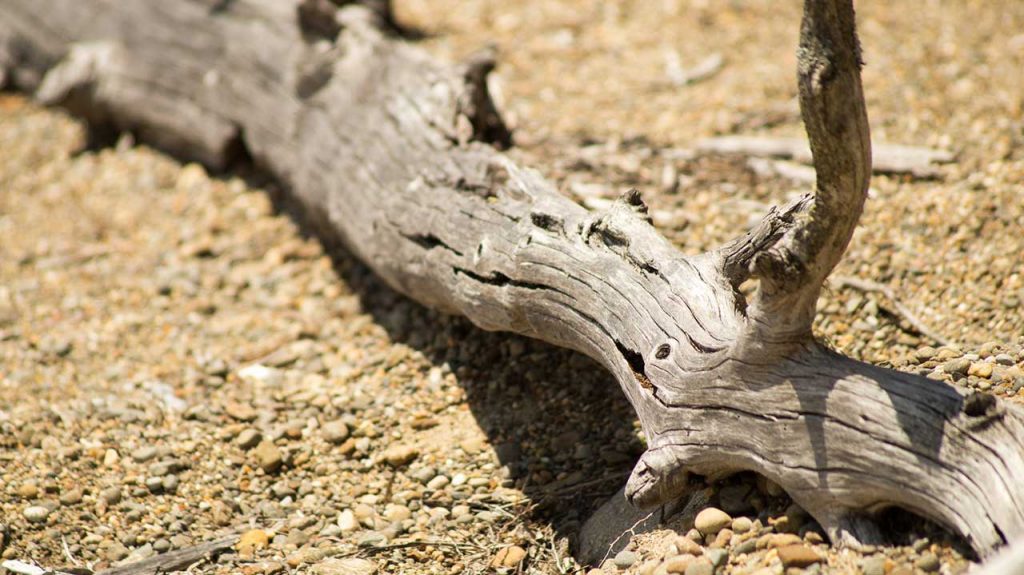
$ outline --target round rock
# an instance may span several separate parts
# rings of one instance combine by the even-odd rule
[[[30,523],[42,523],[46,521],[51,512],[47,507],[41,506],[28,506],[23,511],[23,515]]]
[[[492,568],[509,567],[515,567],[519,565],[521,561],[525,558],[526,552],[522,547],[516,545],[512,545],[499,550],[492,559],[490,564]]]
[[[283,464],[283,456],[281,452],[273,442],[268,440],[261,441],[253,452],[261,469],[267,473],[273,473],[280,469]]]
[[[393,467],[399,467],[407,464],[418,458],[419,452],[415,447],[404,445],[398,445],[387,448],[381,455],[381,460]]]
[[[738,517],[732,521],[731,527],[732,531],[738,534],[748,533],[753,527],[752,521],[747,517]]]
[[[626,569],[635,564],[638,558],[635,552],[627,550],[622,550],[614,557],[613,561],[614,565],[620,569]]]
[[[332,444],[342,444],[349,436],[349,430],[347,424],[342,421],[337,420],[324,424],[322,430],[322,434],[325,441]]]
[[[920,558],[915,561],[915,566],[925,572],[932,572],[937,571],[940,567],[940,562],[937,556],[933,553],[929,552],[924,552]]]
[[[17,492],[20,497],[26,499],[33,499],[37,497],[39,493],[39,487],[34,483],[28,482],[30,483],[25,483],[20,486],[19,487]]]
[[[716,534],[723,529],[731,525],[733,519],[722,510],[713,507],[709,507],[701,511],[697,516],[694,523],[694,527],[702,534],[706,536]]]
[[[235,444],[241,449],[248,450],[258,445],[262,440],[262,434],[258,431],[252,428],[248,428],[241,431],[235,440]]]
[[[131,458],[137,463],[144,463],[156,457],[158,451],[156,447],[152,446],[145,446],[137,449],[131,453]]]
[[[119,503],[122,498],[122,493],[119,487],[114,486],[104,489],[100,494],[100,498],[109,505],[113,505]]]
[[[68,506],[75,505],[81,502],[83,498],[83,491],[80,489],[71,489],[61,494],[59,500],[62,505]]]

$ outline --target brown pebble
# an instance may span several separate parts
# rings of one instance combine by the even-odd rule
[[[679,554],[698,556],[702,554],[703,550],[701,546],[687,537],[676,537],[672,542]]]
[[[329,422],[323,425],[322,430],[322,435],[325,441],[332,444],[343,444],[349,437],[349,430],[347,424],[342,421],[338,420]]]
[[[39,493],[39,487],[34,483],[25,483],[18,487],[18,494],[21,498],[28,499],[33,499],[37,497]]]
[[[970,375],[986,379],[992,376],[993,370],[993,364],[985,362],[973,362],[968,371],[968,375]]]
[[[665,571],[669,573],[675,573],[679,574],[684,573],[691,563],[696,560],[696,556],[685,554],[687,555],[678,555],[667,560],[665,564]]]
[[[243,556],[252,556],[257,551],[265,548],[269,545],[270,537],[267,532],[259,529],[253,529],[242,534],[235,546],[236,551]]]
[[[381,455],[381,460],[394,467],[399,467],[407,464],[418,458],[419,452],[415,447],[404,445],[398,445],[387,448]]]
[[[77,489],[71,489],[61,494],[59,500],[62,505],[69,506],[79,504],[83,499],[83,490],[75,488]]]
[[[823,559],[813,550],[803,545],[788,545],[777,548],[778,557],[785,567],[798,567],[802,568],[819,562]]]
[[[283,464],[283,456],[281,452],[273,442],[269,440],[263,440],[255,449],[253,453],[257,460],[259,466],[267,473],[272,473],[280,469]]]
[[[712,543],[711,543],[710,547],[719,549],[728,547],[733,536],[733,531],[727,528],[720,530]]]
[[[303,564],[315,563],[325,558],[327,553],[324,550],[316,548],[303,548],[289,555],[286,561],[288,565],[294,568],[298,567]]]
[[[526,552],[522,547],[515,545],[511,545],[498,551],[492,559],[489,565],[493,568],[506,567],[516,567],[525,558]]]
[[[801,540],[799,536],[792,534],[767,534],[760,537],[757,542],[757,549],[768,549],[801,544]]]
[[[722,510],[712,507],[701,510],[696,517],[694,521],[694,527],[704,535],[714,535],[731,524],[732,518]]]
[[[244,422],[250,422],[256,419],[258,414],[250,405],[241,403],[229,402],[224,406],[224,410],[227,415],[236,420]]]

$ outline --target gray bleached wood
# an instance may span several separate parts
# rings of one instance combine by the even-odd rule
[[[612,371],[637,413],[649,444],[625,490],[632,503],[659,506],[684,491],[688,472],[718,477],[741,470],[756,470],[784,487],[838,542],[876,539],[871,516],[892,505],[912,510],[962,533],[982,555],[1024,530],[1024,419],[1019,408],[923,378],[874,367],[833,353],[812,340],[810,326],[820,285],[842,255],[860,215],[870,174],[870,154],[850,0],[807,0],[800,50],[801,103],[818,174],[815,194],[769,213],[753,231],[716,251],[685,257],[651,227],[640,194],[627,193],[608,210],[591,213],[567,199],[537,173],[516,165],[490,145],[509,142],[483,81],[493,63],[484,57],[457,68],[444,67],[387,32],[386,12],[309,0],[169,0],[162,2],[111,2],[103,0],[0,0],[0,54],[12,85],[183,156],[220,167],[245,154],[287,186],[291,199],[322,237],[339,241],[395,289],[426,305],[464,315],[483,329],[516,332],[586,353]],[[736,286],[754,276],[761,284],[749,303]]]

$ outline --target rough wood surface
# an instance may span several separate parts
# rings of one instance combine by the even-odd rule
[[[812,340],[810,326],[820,285],[841,256],[861,212],[870,173],[870,151],[859,78],[859,59],[850,0],[807,0],[800,50],[801,103],[819,180],[814,194],[768,214],[754,230],[718,250],[687,258],[652,228],[639,194],[629,193],[607,211],[589,212],[562,196],[536,172],[517,166],[495,149],[510,140],[486,92],[485,76],[494,63],[484,56],[450,69],[388,33],[386,11],[307,0],[177,0],[115,3],[102,0],[0,0],[0,66],[8,83],[48,103],[65,105],[95,123],[129,131],[176,154],[220,167],[245,154],[287,186],[291,198],[324,237],[340,241],[391,286],[424,304],[466,316],[483,329],[511,331],[582,351],[613,372],[639,416],[649,444],[626,488],[628,498],[650,507],[671,500],[684,489],[688,472],[717,476],[752,469],[782,485],[838,542],[877,539],[871,516],[895,505],[947,524],[983,555],[1024,530],[1024,418],[1018,408],[926,379],[875,367],[837,355]],[[735,287],[750,276],[760,279],[760,289],[749,303]]]
[[[981,567],[970,572],[973,575],[1016,575],[1024,573],[1024,539],[1018,539],[1006,547],[988,561]]]

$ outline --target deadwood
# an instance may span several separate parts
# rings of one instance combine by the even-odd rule
[[[626,493],[636,505],[657,505],[679,495],[690,472],[718,477],[741,470],[755,470],[783,486],[838,541],[874,540],[873,516],[894,505],[931,518],[962,534],[983,555],[1024,529],[1024,418],[1016,407],[913,375],[882,369],[835,354],[814,341],[809,330],[821,284],[843,254],[862,210],[870,172],[869,138],[859,75],[860,58],[851,0],[807,0],[799,48],[800,101],[819,178],[813,194],[768,214],[755,229],[720,250],[686,258],[651,227],[641,196],[629,192],[609,210],[592,213],[566,199],[536,172],[518,166],[494,149],[509,138],[487,94],[486,74],[494,64],[485,55],[459,67],[445,67],[389,34],[387,11],[317,0],[169,0],[162,2],[110,2],[103,0],[0,0],[0,65],[8,82],[48,103],[65,105],[96,124],[119,128],[180,155],[219,167],[244,154],[288,186],[291,198],[325,237],[339,240],[391,286],[426,305],[466,316],[483,329],[515,332],[581,351],[599,361],[615,375],[638,415],[649,444],[628,484]],[[736,286],[753,276],[761,286],[749,303]]]

